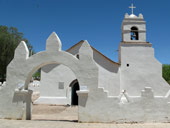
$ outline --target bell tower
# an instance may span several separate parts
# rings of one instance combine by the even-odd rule
[[[132,7],[132,13],[131,15],[127,14],[125,14],[124,21],[123,19],[121,30],[122,28],[122,41],[120,42],[119,49],[119,63],[121,64],[120,69],[120,91],[124,90],[131,96],[140,96],[141,94],[141,90],[142,90],[146,87],[150,87],[154,90],[154,94],[159,96],[164,94],[168,85],[164,80],[162,77],[162,64],[155,58],[154,53],[154,48],[152,48],[152,44],[151,43],[146,41],[146,24],[145,22],[142,14],[139,14],[139,16],[134,15],[133,13],[133,9],[135,8],[132,3],[131,9]]]
[[[125,15],[124,19],[122,23],[121,29],[122,33],[122,42],[146,42],[146,22],[145,22],[142,14],[139,14],[139,16],[134,15],[133,13],[133,9],[135,8],[137,8],[133,6],[133,4],[128,8],[131,8],[132,9],[132,13],[130,16],[127,12]]]

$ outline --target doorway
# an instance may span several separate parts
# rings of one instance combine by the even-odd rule
[[[77,80],[74,80],[71,85],[71,105],[75,105],[74,106],[78,105],[78,96],[76,92],[77,91],[79,90],[79,84]]]

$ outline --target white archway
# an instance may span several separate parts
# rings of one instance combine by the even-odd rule
[[[70,68],[74,73],[79,82],[80,86],[82,85],[87,87],[90,90],[97,88],[98,84],[98,68],[93,59],[93,52],[90,46],[87,41],[84,41],[79,51],[79,54],[80,58],[78,59],[74,56],[69,53],[66,52],[61,50],[61,42],[57,35],[53,32],[49,37],[47,40],[46,47],[46,51],[40,52],[30,57],[29,56],[29,52],[25,42],[22,41],[16,49],[14,58],[8,66],[7,69],[7,86],[4,90],[3,93],[0,93],[0,100],[2,101],[0,104],[0,114],[3,118],[26,119],[31,119],[31,97],[32,91],[28,90],[28,85],[31,79],[32,75],[36,70],[45,65],[54,63],[61,64],[62,64]],[[3,103],[4,104],[9,107],[4,107]],[[26,106],[25,104],[26,101]]]

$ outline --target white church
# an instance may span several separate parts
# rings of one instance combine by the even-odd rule
[[[133,13],[134,6],[132,5],[132,14],[126,14],[122,22],[121,31],[122,38],[119,47],[119,62],[112,61],[94,48],[86,41],[81,41],[66,51],[63,51],[61,42],[55,31],[50,35],[46,42],[46,50],[33,55],[29,57],[29,52],[25,42],[22,41],[18,46],[15,51],[14,59],[10,63],[7,68],[7,77],[6,86],[0,90],[0,118],[23,119],[31,120],[32,112],[32,101],[31,99],[33,91],[29,89],[29,84],[33,74],[37,70],[41,67],[41,75],[40,96],[35,103],[40,104],[63,104],[78,105],[78,122],[114,122],[118,123],[131,122],[170,122],[170,85],[162,78],[162,65],[154,56],[154,50],[151,43],[146,41],[146,21],[145,23],[142,13],[137,16]]]
[[[91,46],[93,53],[93,58],[99,70],[99,76],[98,87],[102,88],[108,92],[108,96],[115,96],[119,95],[121,91],[126,91],[128,94],[133,96],[140,95],[141,90],[146,86],[152,87],[153,90],[156,91],[155,94],[160,95],[166,93],[169,86],[162,77],[162,66],[159,61],[156,60],[154,56],[154,49],[152,48],[152,44],[146,41],[146,25],[142,13],[137,16],[133,14],[133,5],[132,8],[132,14],[130,15],[126,14],[122,23],[121,29],[122,33],[122,40],[119,47],[119,62],[115,62],[108,58],[93,47]],[[40,98],[34,103],[39,104],[63,104],[78,105],[78,97],[76,91],[80,89],[78,81],[71,69],[66,66],[59,64],[51,64],[45,66],[41,68],[41,75]],[[79,59],[79,50],[84,41],[80,41],[66,51],[70,53]]]

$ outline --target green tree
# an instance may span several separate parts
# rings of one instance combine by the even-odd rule
[[[170,65],[166,64],[164,64],[163,67],[163,77],[170,85]]]
[[[37,70],[32,76],[34,80],[40,80],[41,76],[41,68]]]
[[[6,78],[6,69],[8,64],[10,63],[14,56],[14,52],[16,48],[20,42],[21,41],[25,41],[28,47],[29,51],[33,51],[33,48],[27,39],[23,37],[23,33],[19,32],[18,32],[17,28],[13,27],[9,27],[9,28],[6,26],[0,26],[0,81],[4,81]]]

